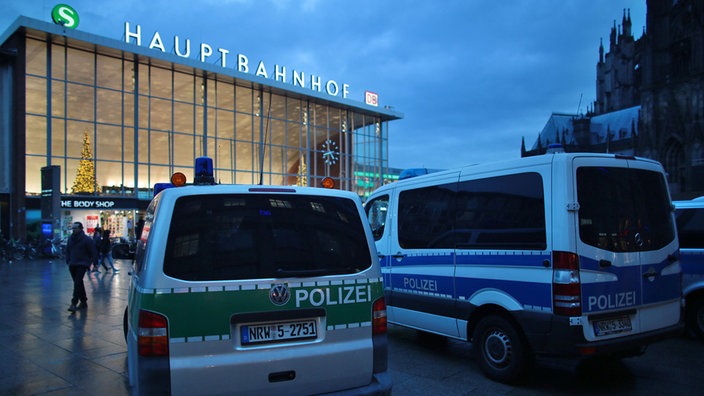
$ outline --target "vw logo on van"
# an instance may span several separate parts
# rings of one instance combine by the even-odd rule
[[[290,299],[290,294],[288,289],[285,284],[274,284],[271,289],[269,295],[270,300],[274,305],[281,306],[285,305]]]
[[[644,278],[651,282],[653,282],[658,273],[657,272],[654,267],[649,267],[648,271],[645,273],[643,275]]]
[[[641,233],[636,233],[634,237],[636,245],[639,247],[642,247],[644,243],[642,238],[640,234]]]

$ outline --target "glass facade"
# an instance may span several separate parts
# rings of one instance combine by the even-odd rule
[[[213,157],[216,182],[227,183],[319,186],[323,177],[331,176],[337,188],[354,191],[363,197],[384,182],[381,176],[388,173],[388,120],[374,113],[359,111],[355,108],[217,73],[120,50],[44,34],[33,34],[30,29],[25,37],[26,194],[33,195],[41,194],[40,171],[44,166],[57,165],[61,167],[61,194],[71,194],[85,149],[90,149],[95,178],[94,196],[121,196],[150,199],[154,183],[168,181],[172,172],[181,171],[191,179],[194,158],[200,156]]]

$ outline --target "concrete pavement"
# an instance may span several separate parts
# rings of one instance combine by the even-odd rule
[[[130,261],[115,260],[120,273],[92,273],[85,275],[84,282],[88,296],[88,309],[72,314],[68,311],[72,292],[72,283],[65,262],[45,260],[0,262],[0,389],[0,395],[75,395],[122,396],[130,394],[127,375],[126,352],[122,326],[123,315],[128,296]],[[700,379],[703,362],[701,341],[681,337],[652,345],[644,356],[604,365],[582,367],[575,362],[543,362],[527,383],[517,387],[497,383],[485,378],[477,366],[469,345],[460,341],[420,337],[413,330],[389,326],[389,365],[394,385],[394,394],[409,395],[444,394],[448,395],[487,394],[519,395],[570,394],[593,395],[615,394],[622,395],[680,395],[703,394]]]
[[[88,308],[72,314],[68,310],[72,293],[72,284],[67,266],[63,260],[40,259],[32,261],[23,260],[11,262],[0,261],[0,377],[0,395],[129,395],[126,360],[126,346],[123,335],[122,320],[128,296],[130,261],[116,260],[115,266],[122,270],[115,274],[111,272],[87,273],[84,279],[88,300]]]

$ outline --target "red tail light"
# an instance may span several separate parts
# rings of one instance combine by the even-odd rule
[[[553,293],[553,310],[555,314],[569,316],[581,316],[582,312],[581,307],[581,283],[579,269],[579,258],[575,253],[555,251],[553,253],[553,279],[552,283]]]
[[[386,305],[383,297],[377,300],[373,303],[372,322],[372,334],[374,335],[383,334],[387,332],[387,320]]]
[[[167,325],[167,319],[162,315],[151,312],[140,310],[139,314],[138,333],[138,353],[142,356],[168,356],[169,352],[169,347]]]

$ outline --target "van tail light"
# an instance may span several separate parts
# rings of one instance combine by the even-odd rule
[[[378,299],[373,303],[372,318],[372,335],[385,334],[387,331],[387,314],[385,301],[383,297]]]
[[[373,302],[372,309],[372,334],[373,356],[373,366],[372,364],[373,373],[380,373],[388,371],[388,348],[387,325],[387,314],[385,300],[383,296]]]
[[[579,268],[579,257],[574,253],[558,251],[553,251],[553,279],[552,283],[553,295],[553,310],[555,315],[574,316],[581,316],[582,312],[581,299],[581,284]]]
[[[168,356],[169,352],[169,346],[167,326],[167,320],[165,316],[151,312],[140,310],[139,314],[138,331],[138,352],[140,356]]]

